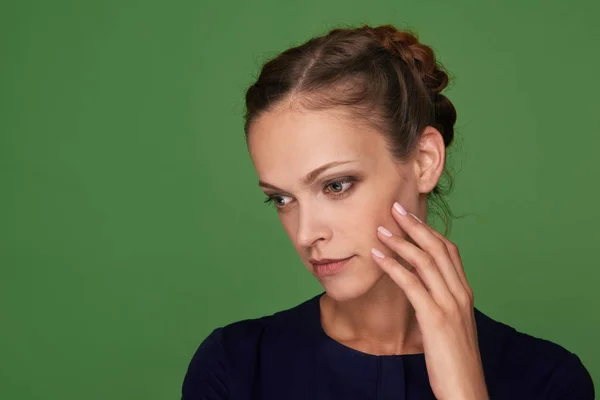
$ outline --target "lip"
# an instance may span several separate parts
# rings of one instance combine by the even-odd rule
[[[310,263],[312,264],[315,274],[319,277],[323,277],[333,275],[337,273],[342,270],[349,260],[354,257],[354,255],[347,258],[341,259],[322,259],[318,260],[314,259],[310,259]]]

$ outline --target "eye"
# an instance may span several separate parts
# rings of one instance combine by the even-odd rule
[[[349,195],[354,185],[354,183],[358,181],[358,178],[350,176],[329,181],[324,184],[324,191],[332,197],[336,199],[340,199]],[[281,211],[288,206],[292,199],[290,196],[270,195],[263,202],[268,204],[273,203],[278,210]]]
[[[267,197],[264,201],[264,203],[270,204],[271,203],[275,204],[276,208],[280,209],[281,208],[285,207],[289,202],[290,197],[288,196],[270,195],[272,196],[267,196]],[[285,200],[288,199],[287,203]]]
[[[349,178],[343,178],[345,179],[341,179],[334,181],[330,182],[326,185],[326,189],[328,188],[332,189],[330,190],[334,195],[346,192],[350,187],[352,187],[354,181]]]
[[[359,179],[353,176],[347,176],[349,177],[338,178],[330,181],[325,184],[325,190],[330,196],[337,200],[344,198],[350,195],[355,186],[355,184]]]

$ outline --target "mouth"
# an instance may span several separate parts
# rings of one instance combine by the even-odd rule
[[[316,275],[319,277],[323,277],[333,275],[339,272],[347,265],[348,261],[354,257],[354,255],[343,259],[310,259],[310,262]]]

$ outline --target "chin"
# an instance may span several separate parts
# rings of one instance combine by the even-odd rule
[[[325,279],[321,279],[320,282],[324,289],[328,297],[338,302],[350,301],[361,297],[368,293],[376,284],[382,276],[382,274],[370,273],[372,274],[341,274],[329,277]]]

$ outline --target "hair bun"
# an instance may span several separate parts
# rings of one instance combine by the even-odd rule
[[[362,27],[365,31],[374,36],[381,45],[392,54],[397,56],[410,67],[428,91],[434,110],[435,116],[432,125],[442,133],[446,147],[452,142],[454,135],[454,125],[456,121],[456,110],[448,98],[441,93],[449,84],[449,75],[437,61],[433,50],[430,46],[420,43],[416,35],[407,31],[401,31],[390,25],[382,25],[377,27]]]

